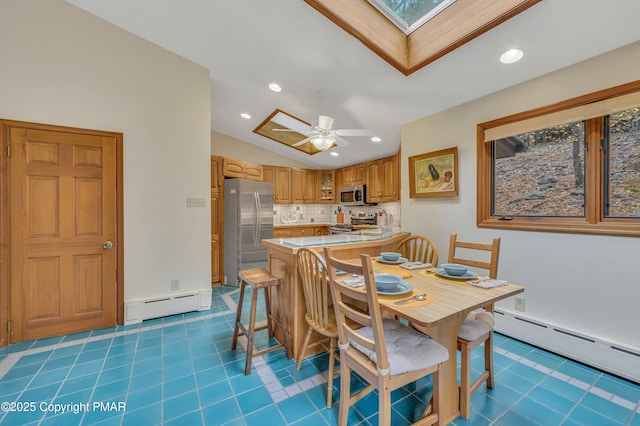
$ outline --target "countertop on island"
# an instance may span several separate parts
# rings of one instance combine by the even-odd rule
[[[365,252],[364,248],[386,246],[385,250],[395,248],[399,241],[411,234],[406,232],[396,232],[387,237],[381,234],[373,233],[365,235],[359,234],[338,234],[322,236],[313,236],[295,237],[263,239],[261,243],[269,249],[282,250],[294,253],[299,249],[305,247],[341,246],[339,250],[362,248],[362,252]],[[374,254],[378,255],[379,251]]]
[[[314,246],[320,246],[340,244],[365,242],[381,240],[383,239],[381,235],[363,235],[341,234],[336,234],[334,235],[302,237],[296,237],[272,239],[268,239],[263,241],[277,244],[281,244],[288,247],[296,248]]]

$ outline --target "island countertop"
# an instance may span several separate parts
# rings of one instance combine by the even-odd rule
[[[262,240],[262,244],[268,248],[268,269],[274,275],[283,279],[283,283],[280,290],[283,306],[283,320],[286,325],[289,345],[289,354],[297,359],[300,350],[308,329],[305,317],[306,310],[302,285],[299,276],[296,259],[297,251],[304,247],[322,253],[325,246],[332,247],[333,255],[339,258],[346,259],[357,258],[362,252],[376,258],[382,251],[394,251],[401,240],[411,234],[407,232],[397,232],[391,236],[383,238],[379,235],[361,235],[339,234],[334,235],[269,239]],[[280,329],[276,329],[276,337],[281,341],[282,336],[278,335]],[[275,300],[271,300],[272,311],[275,311]],[[313,354],[309,350],[307,356]],[[316,335],[313,340],[318,340]]]
[[[400,236],[402,239],[410,234],[402,231],[391,235],[390,237],[383,237],[379,235],[340,234],[321,236],[279,238],[267,239],[262,241],[263,245],[269,247],[272,245],[280,245],[291,248],[312,247],[323,247],[328,245],[362,243],[376,241],[375,245],[378,246],[387,240],[396,241],[400,241],[396,237]]]

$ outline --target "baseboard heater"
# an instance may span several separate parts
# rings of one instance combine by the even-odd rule
[[[496,308],[495,323],[495,331],[574,360],[632,381],[640,384],[640,348],[635,348],[612,342],[542,321],[514,312]]]
[[[211,307],[212,290],[200,290],[191,292],[164,296],[135,301],[126,303],[125,310],[125,325],[139,323],[145,320],[195,311],[200,311],[212,308]]]

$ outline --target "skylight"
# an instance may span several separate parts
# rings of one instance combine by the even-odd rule
[[[408,35],[455,1],[456,0],[367,0],[391,21],[391,22]]]

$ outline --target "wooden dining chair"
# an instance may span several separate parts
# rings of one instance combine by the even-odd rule
[[[494,324],[493,311],[493,303],[483,310],[472,312],[463,322],[458,333],[457,348],[461,354],[461,369],[460,406],[461,416],[466,419],[470,418],[471,398],[472,394],[479,388],[482,383],[486,383],[487,389],[493,389],[494,385],[493,352],[493,328]],[[450,238],[448,262],[462,264],[475,268],[487,269],[489,278],[497,278],[500,238],[496,236],[491,243],[482,243],[459,241],[455,232]],[[484,344],[484,369],[480,376],[471,382],[471,352],[481,344]]]
[[[335,361],[338,356],[336,351],[338,334],[334,309],[331,302],[331,295],[328,283],[328,273],[324,259],[317,252],[303,247],[297,254],[297,265],[303,289],[306,311],[305,318],[309,328],[299,353],[299,357],[297,361],[297,370],[299,371],[308,348],[319,345],[323,347],[329,354],[328,381],[327,386],[327,408],[332,407],[333,387],[333,377],[339,373],[339,369],[334,371]],[[322,336],[321,339],[309,346],[310,340],[314,332]]]
[[[438,258],[438,252],[436,246],[428,237],[413,235],[405,238],[401,241],[398,244],[395,251],[401,253],[401,256],[407,258],[409,262],[415,262],[430,263],[434,266],[437,266]]]
[[[370,255],[360,254],[361,264],[357,265],[347,263],[333,257],[331,249],[325,246],[324,251],[330,277],[330,287],[338,324],[340,359],[340,400],[338,424],[342,426],[347,425],[349,407],[377,388],[379,404],[378,424],[387,426],[391,424],[391,392],[424,376],[433,375],[433,392],[432,403],[427,406],[418,422],[425,425],[441,423],[442,396],[444,392],[444,383],[441,379],[443,364],[449,357],[447,349],[423,334],[393,319],[383,319],[375,286],[373,268]],[[338,280],[336,273],[337,269],[364,277],[364,287],[356,288]],[[369,384],[352,395],[350,383],[352,370]]]

